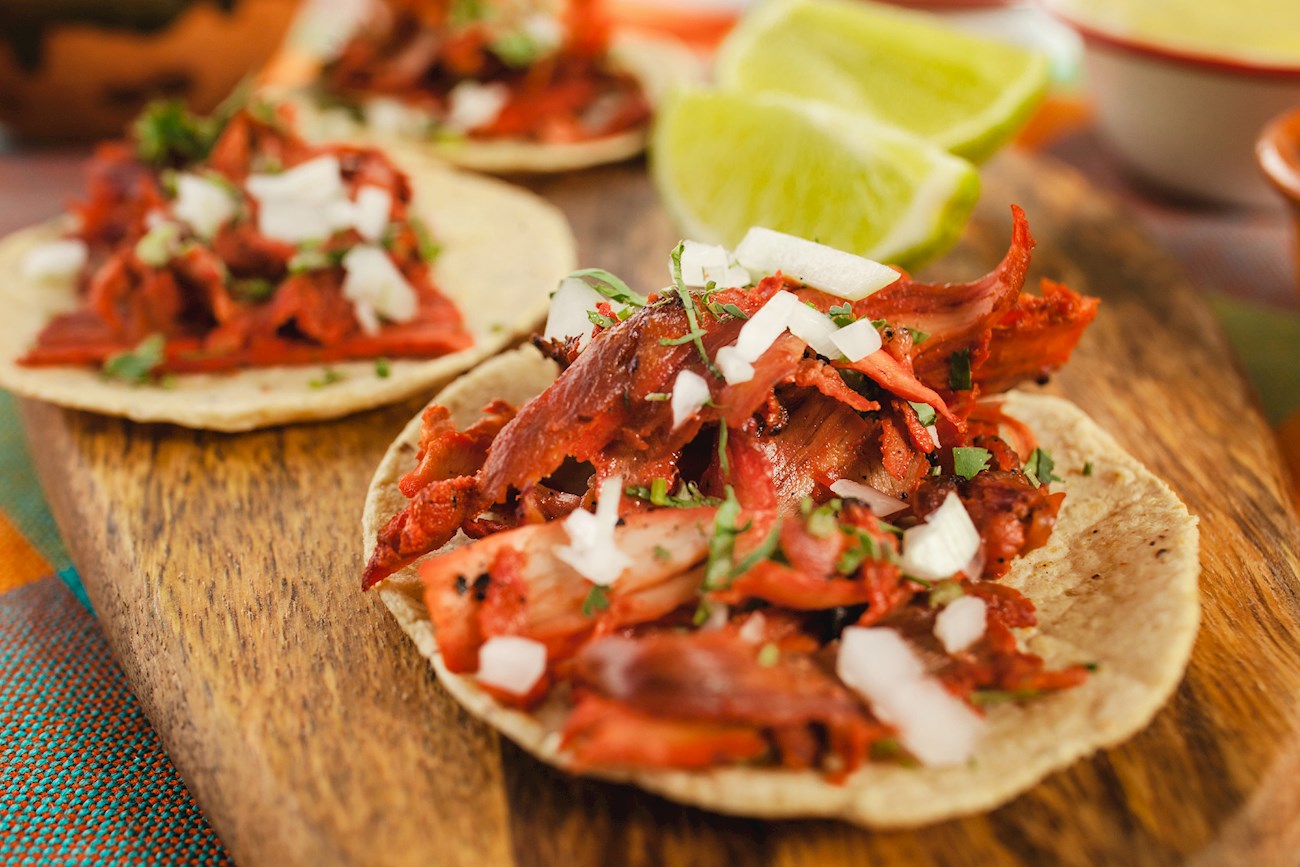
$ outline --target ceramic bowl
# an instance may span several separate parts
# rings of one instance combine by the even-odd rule
[[[117,135],[151,98],[182,97],[195,110],[205,112],[215,107],[241,79],[258,69],[280,45],[296,11],[297,0],[171,0],[161,3],[150,0],[76,0],[52,4],[37,0],[0,0],[0,125],[23,140],[89,139]]]
[[[1105,29],[1081,17],[1073,7],[1049,0],[1049,8],[1083,35],[1088,82],[1095,104],[1097,127],[1105,142],[1133,173],[1163,189],[1193,199],[1253,207],[1271,205],[1277,200],[1260,177],[1254,158],[1254,142],[1262,126],[1281,111],[1300,102],[1300,63],[1250,58],[1241,54],[1190,49]]]
[[[1268,123],[1260,134],[1256,147],[1256,155],[1262,174],[1281,195],[1289,206],[1295,229],[1294,241],[1296,256],[1297,291],[1300,291],[1300,105],[1278,116]]]

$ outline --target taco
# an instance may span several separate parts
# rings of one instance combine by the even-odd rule
[[[675,42],[614,33],[599,0],[390,0],[376,7],[376,16],[323,69],[312,87],[288,97],[300,106],[308,134],[325,139],[377,138],[419,142],[440,157],[461,167],[490,172],[555,172],[622,160],[642,151],[654,105],[673,82],[696,77],[695,55]]]
[[[1031,240],[1018,210],[1012,250],[995,272],[969,284],[926,285],[853,257],[773,233],[753,232],[730,261],[722,249],[685,245],[674,254],[674,286],[645,298],[607,275],[584,271],[577,280],[597,291],[593,333],[573,337],[579,286],[561,284],[545,339],[492,360],[450,386],[398,437],[373,478],[363,521],[368,563],[362,586],[374,586],[454,697],[541,760],[719,811],[759,817],[824,816],[875,826],[911,826],[991,808],[1080,757],[1123,740],[1145,725],[1176,686],[1189,656],[1199,616],[1196,522],[1172,492],[1067,400],[1007,389],[1046,376],[1067,359],[1098,303],[1047,281],[1038,296],[1021,291]]]
[[[561,214],[529,193],[495,181],[453,172],[409,154],[389,155],[370,147],[308,145],[294,133],[287,113],[256,106],[202,121],[175,105],[159,105],[142,117],[131,141],[101,145],[90,168],[89,196],[67,217],[17,233],[0,243],[1,296],[7,314],[0,323],[0,385],[18,394],[103,413],[231,432],[297,420],[329,418],[396,401],[447,381],[534,328],[545,312],[548,293],[573,266],[575,243]]]

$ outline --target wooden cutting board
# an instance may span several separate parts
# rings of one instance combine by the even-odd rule
[[[1009,242],[1009,202],[1025,206],[1038,242],[1034,271],[1105,299],[1101,314],[1052,390],[1072,398],[1177,490],[1201,520],[1204,621],[1187,678],[1151,726],[1127,743],[1060,772],[1001,810],[912,832],[872,833],[832,821],[762,822],[712,815],[616,785],[577,780],[541,765],[469,717],[450,700],[377,598],[359,593],[361,507],[369,476],[392,437],[421,406],[419,401],[338,421],[233,436],[122,422],[30,402],[23,407],[34,453],[56,515],[113,648],[164,744],[218,833],[242,867],[304,865],[922,864],[1294,864],[1300,849],[1300,539],[1272,439],[1211,315],[1184,275],[1078,176],[1052,165],[1008,154],[988,166],[982,203],[961,247],[932,270],[934,276],[970,278],[998,261]],[[585,264],[607,267],[643,288],[662,285],[675,235],[638,164],[594,171],[535,185],[570,214]]]

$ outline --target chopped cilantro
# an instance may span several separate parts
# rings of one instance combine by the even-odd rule
[[[134,349],[110,356],[105,362],[100,373],[106,378],[118,379],[137,384],[142,384],[148,381],[152,373],[164,360],[165,337],[161,334],[152,334],[142,340]]]
[[[231,287],[233,293],[242,300],[252,302],[260,302],[268,300],[276,291],[277,284],[269,280],[258,278],[250,278],[235,281]]]
[[[346,379],[345,375],[333,368],[325,366],[320,377],[309,380],[309,386],[312,388],[323,388],[337,383]]]
[[[606,587],[601,585],[592,585],[582,604],[581,611],[584,616],[591,617],[598,611],[607,610],[610,605]]]
[[[1055,464],[1049,453],[1040,448],[1035,448],[1030,454],[1024,465],[1023,471],[1034,485],[1047,484],[1053,481],[1061,481],[1060,477],[1054,475],[1053,471]]]
[[[719,426],[717,449],[720,469],[724,476],[730,476],[729,464],[727,456],[727,447],[729,432],[724,420]]]
[[[191,165],[207,156],[221,128],[212,119],[202,118],[189,112],[181,100],[169,100],[150,103],[133,124],[132,131],[139,158],[148,165],[159,167]]]
[[[853,314],[851,304],[847,303],[830,307],[827,312],[834,324],[840,327],[844,327],[856,321],[857,317]]]
[[[950,358],[949,387],[955,391],[971,390],[973,386],[970,355],[970,349],[964,349],[952,354]]]
[[[827,538],[839,528],[838,514],[842,506],[842,501],[838,499],[832,499],[820,507],[814,506],[811,498],[805,497],[800,505],[801,513],[806,518],[806,529],[812,535],[819,538]]]
[[[431,262],[436,260],[442,251],[442,246],[433,237],[426,223],[418,217],[410,216],[407,221],[417,240],[419,255],[424,262]]]
[[[657,561],[667,561],[671,559],[671,552],[665,547],[661,545],[655,545],[653,549],[653,555]]]
[[[493,41],[490,46],[490,50],[507,66],[518,69],[530,66],[538,60],[544,52],[542,46],[527,34],[519,31],[504,34]]]
[[[757,660],[760,665],[764,667],[773,667],[778,664],[780,657],[780,649],[775,643],[769,642],[763,645],[758,653]]]
[[[727,586],[732,570],[735,538],[747,528],[738,528],[736,522],[742,510],[731,486],[727,486],[725,499],[718,509],[714,521],[713,532],[708,544],[708,557],[704,582],[705,589],[715,589]]]
[[[721,309],[728,314],[739,319],[746,320],[750,317],[743,310],[736,305],[731,303],[721,305]]]
[[[1094,673],[1098,671],[1101,666],[1100,662],[1094,661],[1083,663],[1082,667],[1090,673]]]
[[[646,395],[644,399],[647,401],[657,402],[668,401],[671,399],[671,393],[659,392],[651,392]]]
[[[762,543],[732,568],[727,578],[728,584],[733,579],[745,573],[764,560],[771,559],[778,553],[779,547],[781,520],[779,519],[774,522],[772,529]]]
[[[922,426],[928,426],[935,423],[937,416],[935,409],[927,404],[923,403],[908,401],[909,405],[914,409]]]
[[[705,330],[697,328],[677,338],[660,338],[658,343],[662,346],[675,346],[682,345],[689,342],[695,342],[707,334]]]
[[[929,603],[932,608],[945,606],[966,594],[960,582],[952,580],[939,581],[932,586],[929,592]]]
[[[375,360],[375,368],[376,376],[381,379],[385,379],[389,377],[391,373],[391,366],[388,358],[380,357]]]
[[[144,264],[153,267],[161,267],[167,264],[176,250],[180,235],[180,226],[174,222],[166,221],[155,226],[138,240],[134,249],[135,256]]]
[[[697,606],[692,618],[693,625],[698,627],[701,626],[708,620],[712,613],[712,607],[707,600],[702,599]]]
[[[955,473],[969,480],[988,467],[991,457],[991,452],[987,449],[976,447],[954,447],[952,450]]]
[[[856,527],[848,527],[847,529],[853,536],[853,542],[843,550],[836,562],[835,568],[838,573],[848,575],[855,573],[865,560],[890,560],[892,551],[880,545],[866,530]]]
[[[676,492],[670,496],[668,492],[668,482],[666,478],[660,477],[653,479],[650,486],[629,486],[624,490],[628,495],[649,501],[656,506],[678,508],[691,508],[699,506],[715,506],[722,503],[720,499],[705,496],[694,482],[684,481],[680,483]]]
[[[249,77],[243,80],[219,106],[206,118],[190,113],[181,100],[167,100],[151,102],[131,126],[138,156],[143,162],[159,168],[185,166],[205,159],[228,122],[236,113],[247,105],[252,92],[253,80]]]
[[[918,344],[924,342],[930,335],[929,333],[915,328],[908,328],[912,338],[913,344]]]
[[[970,701],[977,706],[985,707],[1038,697],[1042,694],[1041,690],[1033,689],[1005,690],[979,689],[971,693]]]
[[[686,314],[690,333],[700,332],[697,311],[694,299],[688,288],[684,285],[682,277],[681,262],[685,242],[679,242],[670,255],[670,266],[675,291],[681,300]],[[699,336],[695,336],[693,341],[707,369],[719,379],[723,378],[720,370],[708,355],[702,340]]]
[[[288,266],[289,273],[294,275],[332,268],[340,266],[346,254],[346,250],[323,251],[319,246],[314,244],[304,243],[289,261]]]
[[[587,317],[592,324],[606,328],[610,328],[616,325],[618,320],[603,314],[596,310],[587,310]]]
[[[1087,477],[1092,475],[1093,471],[1093,465],[1090,461],[1085,463],[1081,471],[1083,476]]]
[[[646,297],[635,292],[620,278],[606,270],[594,268],[577,270],[570,274],[569,278],[579,280],[609,300],[635,307],[645,307],[649,303]]]

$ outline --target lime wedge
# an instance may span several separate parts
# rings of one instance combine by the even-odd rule
[[[1046,90],[1049,65],[1044,57],[1010,45],[973,36],[941,25],[931,16],[854,0],[770,0],[745,17],[719,48],[715,76],[720,86],[755,91],[774,91],[829,102],[910,131],[975,162],[987,158],[1024,124]]]
[[[734,247],[751,226],[762,226],[817,241],[845,251],[910,268],[946,249],[956,240],[979,194],[978,174],[970,164],[919,138],[843,109],[781,95],[691,89],[678,91],[660,109],[651,141],[652,173],[661,196],[687,238]]]

